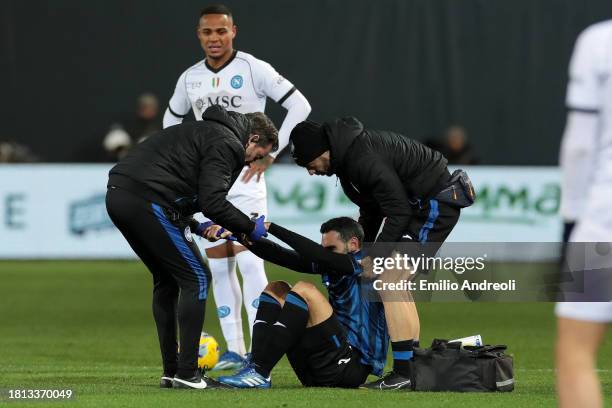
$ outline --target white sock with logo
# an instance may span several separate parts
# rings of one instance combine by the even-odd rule
[[[250,334],[252,338],[252,330],[253,324],[256,318],[257,309],[260,295],[266,286],[268,282],[265,272],[264,265],[264,261],[249,251],[242,251],[236,255],[236,259],[243,281],[243,297],[249,323]]]
[[[242,304],[242,295],[236,271],[236,257],[230,257],[228,258],[209,258],[208,263],[212,273],[213,281],[212,287],[218,315],[223,335],[227,344],[227,349],[243,356],[246,352],[242,324],[241,312]]]

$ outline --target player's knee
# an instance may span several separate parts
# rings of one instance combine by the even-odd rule
[[[315,285],[309,282],[300,281],[295,284],[291,290],[306,299],[310,298],[318,293],[318,290]]]
[[[264,292],[272,296],[277,300],[280,301],[284,299],[289,291],[293,290],[292,289],[290,284],[284,281],[270,281],[264,289]]]

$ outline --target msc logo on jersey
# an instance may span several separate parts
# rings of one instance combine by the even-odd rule
[[[217,105],[227,109],[236,108],[240,108],[242,105],[242,97],[239,95],[235,95],[224,93],[209,95],[205,97],[200,97],[195,101],[195,105],[198,110],[201,111],[205,110],[208,106]]]
[[[243,77],[240,75],[236,75],[231,78],[231,84],[232,88],[237,89],[241,88],[243,84]]]
[[[221,306],[217,308],[218,317],[221,318],[227,317],[230,313],[231,309],[227,306]]]

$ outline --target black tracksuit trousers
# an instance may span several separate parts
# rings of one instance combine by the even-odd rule
[[[163,364],[164,374],[171,376],[177,374],[182,378],[192,378],[196,372],[200,335],[204,320],[206,300],[211,277],[210,272],[190,234],[187,224],[178,220],[159,205],[148,201],[130,192],[111,185],[107,190],[106,207],[111,219],[152,274],[153,278],[153,313],[157,328]],[[180,347],[180,354],[177,350],[177,328]]]

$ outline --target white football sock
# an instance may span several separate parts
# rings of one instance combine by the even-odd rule
[[[244,355],[246,351],[242,326],[241,310],[242,306],[242,295],[236,271],[236,258],[231,257],[227,258],[209,258],[208,261],[211,271],[213,279],[213,291],[215,302],[217,306],[217,311],[223,335],[226,341],[228,350]]]
[[[243,284],[243,295],[245,307],[248,317],[250,333],[252,338],[252,329],[255,319],[260,295],[266,286],[268,282],[265,272],[264,265],[264,261],[249,251],[242,251],[236,255],[236,260],[242,276]]]

